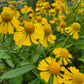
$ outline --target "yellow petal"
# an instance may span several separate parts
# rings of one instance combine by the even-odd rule
[[[14,30],[10,22],[8,24],[8,30],[9,34],[13,34],[14,32]]]
[[[73,35],[74,40],[75,39],[78,39],[79,38],[78,33],[79,32],[75,32]]]
[[[24,41],[23,45],[30,46],[31,44],[30,38],[29,35],[27,36],[26,37]]]
[[[54,74],[54,77],[53,84],[59,84],[56,76]]]
[[[44,70],[48,70],[49,69],[49,65],[46,63],[44,59],[40,62],[40,63],[38,67],[38,69],[44,71]]]
[[[33,34],[31,34],[31,41],[35,44],[39,44],[38,40],[37,42],[36,40],[37,39],[35,39]]]
[[[68,64],[65,58],[63,58],[64,65],[67,65]]]
[[[8,24],[4,22],[3,27],[3,33],[6,34],[7,34],[8,30]]]
[[[48,83],[51,73],[50,75],[49,71],[45,71],[47,72],[40,72],[41,79],[42,79],[46,80],[44,81]]]

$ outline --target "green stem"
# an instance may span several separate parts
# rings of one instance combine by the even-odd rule
[[[62,46],[64,46],[65,42],[66,42],[70,35],[68,35],[62,43],[61,47]]]

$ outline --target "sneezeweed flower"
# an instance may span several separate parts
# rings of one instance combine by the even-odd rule
[[[34,44],[38,44],[38,40],[37,42],[38,37],[38,33],[41,33],[39,32],[38,31],[38,30],[32,22],[25,22],[24,25],[24,27],[21,27],[17,28],[15,33],[14,34],[14,39],[17,45],[20,47],[23,45],[30,46],[32,41]]]
[[[69,70],[70,71],[66,70],[65,69],[64,80],[65,81],[64,84],[84,84],[84,74],[80,72],[79,71],[79,70],[74,67],[70,67],[68,68]]]
[[[53,16],[53,18],[56,14],[56,13],[55,9],[50,9],[49,12],[49,16]]]
[[[18,4],[22,4],[23,2],[22,1],[18,1]]]
[[[52,34],[52,30],[50,24],[47,24],[43,25],[43,29],[42,27],[43,33],[41,34],[42,36],[42,37],[39,42],[45,47],[47,47],[48,46],[47,41],[51,44],[53,45],[55,43],[56,37],[56,36]]]
[[[56,5],[55,9],[56,13],[61,14],[62,13],[62,9],[60,5]]]
[[[17,20],[20,16],[20,12],[18,11],[17,10],[13,5],[9,5],[10,8],[14,11],[14,15],[16,18]]]
[[[61,22],[59,25],[59,27],[58,25],[56,30],[59,32],[61,31],[62,35],[63,34],[67,25],[66,22],[62,21]]]
[[[63,15],[59,15],[58,17],[60,21],[64,21],[65,20],[65,16]]]
[[[64,65],[67,65],[69,61],[70,64],[72,62],[68,59],[71,58],[72,58],[72,56],[66,48],[55,48],[53,51],[53,52],[55,56],[56,57],[60,57],[59,61],[60,63],[64,62]]]
[[[68,27],[65,29],[68,34],[69,32],[69,35],[72,35],[73,33],[73,38],[76,39],[78,39],[79,38],[78,33],[80,31],[81,25],[78,23],[76,22],[72,24],[71,27]]]
[[[1,22],[0,27],[0,33],[2,33],[2,35],[5,34],[10,33],[8,34],[13,34],[14,32],[14,28],[13,27],[14,25],[15,28],[19,26],[19,21],[17,20],[16,19],[14,15],[14,11],[12,10],[8,7],[4,7],[2,13],[1,11],[0,20],[0,24]],[[12,27],[12,23],[13,25]]]
[[[57,19],[59,18],[53,18],[53,20],[50,20],[51,25],[52,24],[56,23],[57,24],[59,20]]]
[[[40,77],[41,77],[41,79],[44,79],[46,83],[48,83],[51,74],[53,74],[55,76],[53,77],[53,84],[62,84],[63,83],[62,74],[61,71],[63,71],[64,72],[65,71],[65,67],[61,66],[61,64],[58,63],[58,62],[56,62],[56,59],[50,57],[48,57],[44,60],[44,59],[40,63],[38,67],[38,70],[41,70],[41,72],[40,72]],[[47,60],[45,61],[45,60]],[[47,62],[46,62],[47,61]]]

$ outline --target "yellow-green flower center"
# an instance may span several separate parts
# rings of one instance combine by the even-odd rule
[[[49,65],[49,72],[52,74],[58,74],[59,73],[61,68],[59,64],[56,62],[51,62]]]
[[[24,27],[25,32],[29,34],[33,33],[35,29],[35,27],[33,23],[31,22],[25,22]]]
[[[74,74],[73,73],[72,79],[74,83],[78,84],[82,84],[84,81],[84,74],[79,72]]]
[[[44,27],[44,30],[45,36],[49,36],[50,35],[52,31],[50,25],[44,25],[43,29]]]
[[[65,28],[67,26],[65,22],[61,22],[60,25],[61,28]]]
[[[70,26],[76,31],[79,31],[81,26],[80,25],[79,23],[74,23]]]
[[[12,20],[13,17],[13,13],[11,11],[5,12],[5,11],[1,13],[1,17],[4,22],[8,22]]]

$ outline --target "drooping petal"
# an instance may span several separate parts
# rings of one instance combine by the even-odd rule
[[[9,34],[13,34],[14,33],[14,29],[9,21],[8,26],[8,30]]]
[[[44,71],[49,69],[49,66],[44,59],[40,62],[40,63],[38,67],[38,69]]]
[[[54,74],[53,84],[59,84],[56,76]]]
[[[40,72],[41,79],[42,79],[46,80],[44,81],[48,83],[51,73],[50,75],[49,71],[45,71],[47,72]]]

